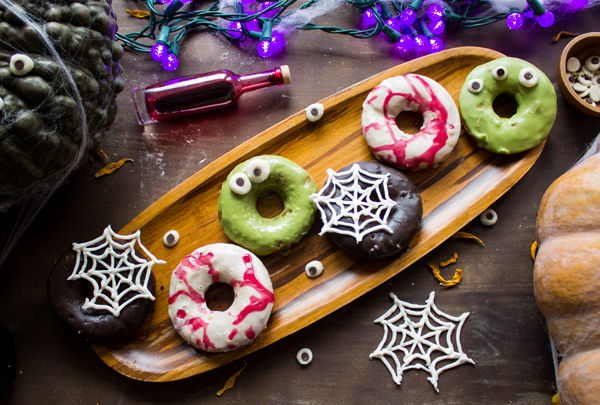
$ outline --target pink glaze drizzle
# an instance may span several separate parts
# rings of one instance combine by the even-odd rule
[[[229,340],[232,340],[234,338],[238,331],[237,328],[234,328],[231,332],[228,337]]]
[[[262,285],[256,278],[252,261],[252,257],[248,254],[244,254],[243,259],[246,269],[243,280],[232,280],[230,284],[233,288],[239,287],[249,286],[256,290],[259,294],[258,298],[254,295],[250,297],[250,303],[244,308],[242,310],[232,325],[236,325],[243,321],[247,315],[253,312],[259,312],[265,309],[269,304],[274,302],[274,294]]]
[[[448,112],[432,88],[423,78],[412,75],[406,75],[404,78],[413,91],[414,94],[395,93],[390,89],[384,86],[379,86],[374,89],[382,89],[386,90],[388,94],[384,100],[383,109],[385,120],[385,124],[375,122],[365,127],[365,134],[372,128],[376,130],[386,129],[394,141],[393,145],[388,145],[372,148],[375,153],[386,151],[391,151],[394,155],[396,159],[396,165],[414,170],[419,169],[421,162],[425,162],[429,167],[434,165],[435,160],[435,156],[440,149],[443,148],[448,138],[448,134],[445,126],[448,116]],[[395,96],[405,97],[409,103],[417,104],[418,108],[416,112],[422,114],[429,110],[437,114],[437,117],[426,122],[425,127],[419,132],[410,136],[409,140],[403,139],[395,139],[392,127],[395,123],[395,117],[388,116],[388,109],[390,101]],[[406,149],[408,145],[413,142],[417,142],[429,135],[435,135],[433,143],[429,149],[424,152],[419,156],[408,159],[406,157]],[[431,98],[431,101],[420,95],[412,81],[417,80],[422,83]],[[376,97],[368,100],[369,105]]]
[[[191,255],[186,256],[182,261],[183,265],[189,268],[193,271],[199,271],[204,265],[209,267],[208,273],[211,277],[213,283],[219,282],[219,272],[212,266],[211,259],[215,256],[210,252],[205,255],[200,252],[198,257]]]
[[[249,339],[254,339],[256,336],[255,331],[254,333],[253,329],[251,325],[245,332],[246,337]]]

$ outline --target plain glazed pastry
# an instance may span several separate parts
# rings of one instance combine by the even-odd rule
[[[460,93],[459,100],[460,111],[465,129],[476,141],[478,146],[494,153],[505,154],[513,154],[527,150],[540,144],[548,135],[555,121],[557,110],[557,99],[553,85],[544,73],[528,62],[515,58],[500,58],[476,67],[467,77]],[[493,103],[499,95],[508,95],[514,99],[517,105],[517,112],[511,118],[501,118],[494,110]]]
[[[263,331],[267,324],[274,302],[273,288],[268,271],[257,257],[247,250],[232,244],[213,244],[199,248],[183,259],[173,272],[170,285],[168,312],[176,331],[191,345],[201,350],[212,352],[224,352],[247,346]],[[233,289],[235,298],[231,306],[225,311],[212,311],[206,304],[205,293],[212,284],[217,282],[229,284]]]
[[[218,203],[219,218],[224,231],[229,239],[258,255],[262,256],[286,249],[299,242],[311,228],[316,215],[316,208],[308,196],[318,191],[318,187],[310,175],[302,168],[290,160],[279,156],[266,155],[253,158],[240,164],[232,170],[222,187]],[[256,208],[259,197],[275,192],[283,200],[284,208],[281,213],[273,218],[262,217]]]
[[[362,121],[363,134],[368,145],[378,159],[385,163],[402,169],[413,170],[425,169],[437,166],[446,159],[455,146],[459,138],[461,129],[460,118],[455,102],[447,91],[438,83],[428,77],[413,74],[387,78],[370,92],[363,104]],[[411,111],[423,115],[423,124],[419,132],[412,134],[405,133],[397,125],[396,118],[402,111]]]
[[[310,196],[320,211],[323,224],[320,235],[329,233],[333,241],[343,249],[359,256],[373,259],[391,256],[407,249],[410,242],[420,228],[423,211],[421,198],[415,186],[406,175],[377,161],[362,161],[346,166],[336,173],[328,168],[329,179],[319,193]]]
[[[132,235],[118,235],[108,226],[102,236],[86,243],[74,243],[73,248],[64,253],[56,262],[50,273],[47,283],[48,298],[51,308],[61,324],[74,334],[79,336],[89,343],[97,345],[108,345],[120,342],[133,335],[144,323],[154,307],[155,278],[152,269],[153,264],[166,262],[157,259],[139,243],[139,231]],[[150,260],[146,260],[135,248],[136,241]],[[115,285],[114,280],[120,280]]]

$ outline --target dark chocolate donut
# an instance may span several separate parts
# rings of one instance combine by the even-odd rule
[[[68,280],[72,273],[76,262],[77,252],[71,249],[58,258],[50,273],[47,283],[47,288],[50,306],[61,324],[74,334],[79,336],[89,343],[97,345],[109,345],[120,342],[131,336],[140,328],[154,308],[154,301],[144,298],[136,299],[122,309],[118,317],[106,310],[88,309],[82,309],[85,300],[91,296],[93,288],[90,282],[84,279]],[[152,272],[147,288],[154,296],[156,285],[155,276]],[[135,293],[131,292],[124,296],[123,300],[126,301]],[[141,271],[137,268],[134,272]],[[139,257],[143,256],[136,252]]]
[[[408,177],[401,172],[376,161],[362,161],[355,163],[366,172],[381,175],[389,174],[387,183],[388,195],[396,204],[390,209],[387,220],[387,226],[391,229],[392,234],[385,230],[376,230],[366,234],[359,243],[355,236],[328,231],[334,242],[344,250],[368,259],[374,259],[392,256],[407,249],[408,245],[420,228],[423,211],[421,198],[415,186]],[[326,223],[332,219],[331,207],[339,214],[340,208],[335,204],[329,204],[321,202],[316,202],[320,207],[320,211],[325,214]],[[328,196],[333,192],[332,197],[337,197],[341,195],[341,191],[331,183],[318,194]],[[379,201],[377,192],[372,191],[370,200]],[[337,174],[350,170],[354,163],[341,169]],[[370,186],[366,183],[359,181],[360,186],[363,191]],[[350,178],[351,174],[335,177],[341,180]],[[344,219],[340,222],[352,223],[352,219]],[[368,224],[365,229],[372,228]],[[352,229],[348,225],[347,230]],[[343,225],[338,228],[344,229]],[[344,197],[345,201],[350,199]]]

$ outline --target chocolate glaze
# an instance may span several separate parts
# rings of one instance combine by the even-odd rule
[[[407,249],[408,245],[420,228],[423,211],[421,198],[415,186],[408,177],[401,172],[376,161],[355,162],[365,171],[377,174],[390,174],[388,181],[388,189],[389,197],[397,202],[396,206],[392,208],[387,225],[393,230],[392,235],[384,230],[366,234],[358,245],[354,236],[333,233],[329,233],[333,241],[343,249],[362,257],[369,259],[376,259],[391,256]],[[331,217],[331,212],[324,206],[328,221]],[[350,169],[352,164],[340,169],[340,172]],[[360,183],[363,188],[369,187],[365,184]],[[339,195],[339,190],[335,195]]]
[[[108,345],[120,342],[133,335],[143,324],[154,307],[154,302],[149,299],[136,299],[122,310],[119,317],[116,317],[108,311],[91,309],[82,310],[85,299],[91,296],[92,287],[89,281],[82,279],[68,281],[68,277],[72,274],[77,256],[76,252],[70,249],[57,259],[47,281],[47,289],[50,306],[61,324],[74,334],[79,336],[89,343],[99,345]],[[156,285],[155,277],[152,273],[148,285],[148,289],[154,296]],[[128,299],[130,295],[125,295],[124,300]],[[144,256],[136,252],[140,258]]]

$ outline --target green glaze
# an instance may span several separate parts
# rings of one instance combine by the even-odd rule
[[[512,154],[524,151],[534,147],[541,143],[548,135],[555,121],[557,110],[557,98],[553,85],[544,73],[528,62],[515,58],[500,58],[477,67],[468,75],[461,90],[459,98],[459,107],[465,128],[477,142],[478,146],[494,153],[505,154]],[[511,118],[501,118],[495,113],[492,105],[496,97],[502,94],[509,94],[517,102],[517,112]],[[526,67],[534,68],[538,75],[538,84],[528,89],[519,83],[519,72]],[[467,85],[471,79],[481,79],[484,84],[483,89],[480,93],[474,94],[469,91]],[[509,73],[505,80],[496,80],[492,75],[492,69],[503,65]]]
[[[298,243],[311,228],[318,210],[308,196],[319,191],[316,183],[306,171],[295,163],[283,157],[268,155],[253,158],[235,167],[223,183],[218,204],[219,217],[223,228],[229,239],[258,255],[263,256],[286,248],[293,244]],[[246,172],[246,168],[249,162],[258,158],[267,161],[270,166],[270,175],[263,183],[252,183],[252,188],[246,195],[240,195],[232,192],[229,186],[229,179],[234,175],[241,172]],[[258,197],[274,191],[280,196],[284,204],[284,210],[274,218],[264,218],[256,210]]]

